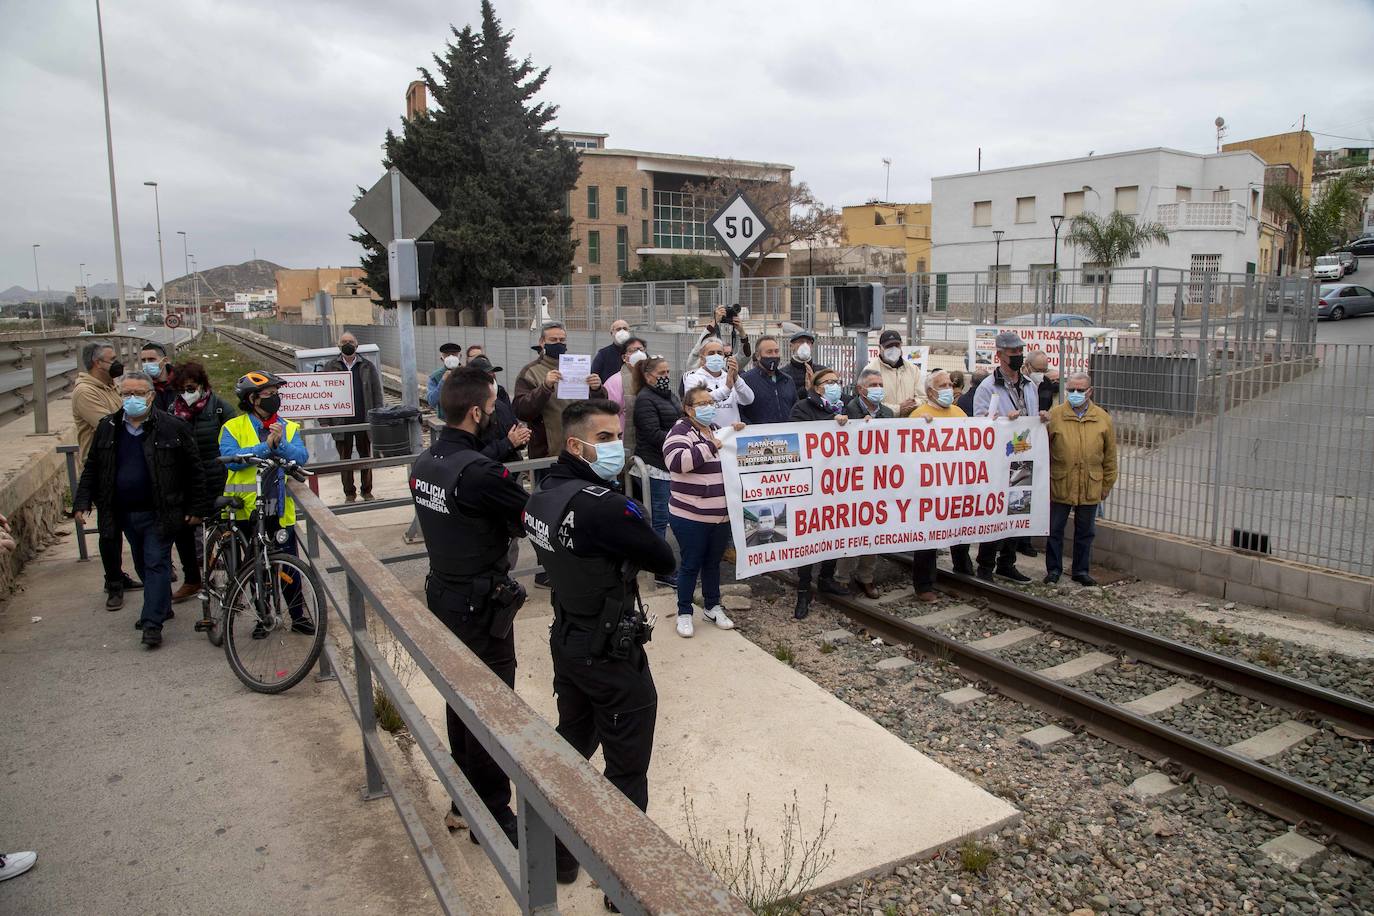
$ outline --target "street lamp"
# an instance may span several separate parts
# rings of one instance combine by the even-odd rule
[[[1092,186],[1084,184],[1081,191],[1094,193],[1097,198],[1097,207],[1094,212],[1099,212],[1101,205],[1101,195]]]
[[[124,314],[127,308],[118,212],[110,108],[100,0],[96,0],[96,6],[105,126],[114,244],[116,274],[118,289],[119,311]]]
[[[187,232],[178,230],[177,234],[181,236],[183,240],[184,262],[185,275],[188,280],[191,274],[190,261],[187,244],[188,240]]]
[[[35,275],[35,294],[38,305],[40,320],[40,333],[45,333],[45,326],[42,294],[38,268],[37,249],[42,246],[38,243],[34,243],[32,247]]]
[[[1054,232],[1054,248],[1052,274],[1052,283],[1050,291],[1050,312],[1052,317],[1055,310],[1057,283],[1058,264],[1057,257],[1059,232],[1064,216],[1060,214],[1050,216]]]
[[[158,197],[158,183],[154,181],[145,181],[143,185],[152,187],[154,191],[157,237],[159,256],[161,287],[159,294],[159,299],[165,318],[167,314],[165,269],[160,221],[160,203]]]
[[[885,188],[884,203],[889,202],[890,198],[890,168],[892,160],[887,157],[883,157],[882,162],[885,167]]]
[[[994,325],[998,323],[1000,293],[1000,243],[1004,234],[1004,230],[993,230],[995,242],[994,277]]]
[[[198,268],[195,262],[195,256],[188,256],[191,267],[191,277],[193,285],[193,310],[197,317],[198,323],[202,327],[201,315],[199,299],[198,284]]]

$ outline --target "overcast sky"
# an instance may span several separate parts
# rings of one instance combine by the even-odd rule
[[[553,69],[543,99],[561,106],[561,127],[608,132],[613,147],[789,162],[829,205],[856,203],[884,194],[882,156],[892,157],[891,198],[928,201],[931,176],[975,169],[979,145],[987,168],[1153,146],[1205,152],[1215,148],[1214,117],[1224,115],[1233,140],[1294,129],[1305,115],[1320,148],[1369,144],[1374,131],[1374,5],[1366,0],[1283,2],[1049,3],[797,2],[763,5],[711,0],[672,5],[652,0],[498,0],[497,13],[515,34],[515,51]],[[159,181],[168,278],[183,274],[182,229],[202,269],[259,257],[296,267],[356,264],[359,250],[348,238],[353,189],[379,178],[382,132],[400,123],[405,86],[449,37],[449,24],[478,23],[478,0],[178,0],[108,0],[103,6],[126,283],[159,282],[152,190],[143,181]],[[0,122],[8,126],[3,153],[4,218],[0,220],[0,287],[34,285],[31,244],[38,243],[42,285],[71,290],[83,260],[93,284],[115,277],[94,0],[0,0]]]

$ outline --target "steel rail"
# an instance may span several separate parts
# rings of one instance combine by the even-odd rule
[[[1200,739],[1077,689],[852,598],[821,593],[821,597],[872,632],[892,642],[907,644],[928,657],[950,660],[969,677],[990,683],[1006,696],[1073,719],[1098,736],[1160,762],[1167,761],[1211,783],[1219,784],[1260,810],[1292,823],[1310,823],[1318,826],[1346,848],[1368,858],[1374,858],[1374,811],[1322,788],[1294,778],[1254,760]],[[795,577],[774,573],[775,577],[795,585]]]

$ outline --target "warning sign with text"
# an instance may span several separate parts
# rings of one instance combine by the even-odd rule
[[[279,412],[281,416],[293,419],[352,417],[354,412],[354,393],[352,372],[318,372],[314,373],[284,373],[279,375],[286,383],[279,389],[282,401]]]
[[[1112,348],[1118,333],[1117,329],[1098,327],[1002,326],[973,326],[969,327],[968,356],[968,372],[990,371],[994,362],[996,334],[1001,331],[1014,331],[1023,339],[1026,351],[1039,350],[1046,354],[1050,368],[1060,372],[1088,371],[1091,354],[1095,351]],[[1068,366],[1060,366],[1061,350]]]

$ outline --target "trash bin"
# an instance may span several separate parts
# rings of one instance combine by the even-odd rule
[[[410,454],[418,450],[420,441],[419,428],[419,409],[409,406],[396,405],[371,408],[367,414],[374,457],[392,457]]]

